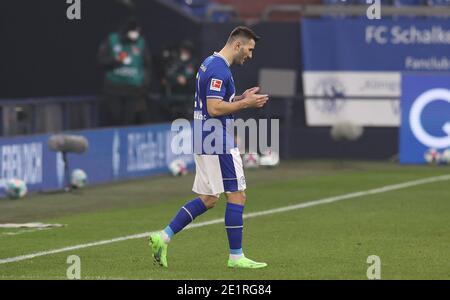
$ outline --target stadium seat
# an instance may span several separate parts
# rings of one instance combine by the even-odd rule
[[[450,0],[428,0],[427,3],[427,5],[431,7],[434,6],[450,6]],[[433,19],[441,21],[441,20],[446,19],[450,19],[449,17],[443,16],[437,16],[431,17],[431,16],[427,18],[431,20]]]
[[[394,0],[393,4],[396,6],[418,6],[426,4],[424,0]]]
[[[224,5],[231,5],[235,7],[238,13],[240,18],[250,21],[260,19],[267,7],[271,5],[277,5],[292,4],[296,5],[305,4],[316,4],[320,3],[320,0],[243,0],[211,0],[211,2]],[[292,19],[292,14],[277,14],[277,19],[281,18],[282,21],[285,17]]]
[[[370,3],[367,3],[367,0],[354,0],[353,4],[356,5],[363,5],[368,6],[374,3],[374,0],[371,0]],[[392,5],[394,0],[379,0],[382,6]],[[367,20],[367,16],[366,15],[362,15],[358,17],[355,17],[355,19]],[[383,18],[387,19],[391,18],[391,16],[383,16]]]
[[[367,2],[367,0],[354,0],[354,4],[361,5],[368,5]],[[380,0],[380,3],[383,5],[392,5],[394,0]],[[372,0],[372,4],[373,2],[373,0]]]
[[[322,0],[322,4],[325,5],[330,6],[337,5],[341,6],[342,5],[355,5],[354,0]],[[337,13],[332,13],[328,14],[325,14],[320,17],[323,19],[330,19],[343,18],[347,18],[349,17],[345,14]]]
[[[211,20],[217,22],[222,22],[235,21],[238,17],[237,13],[232,11],[214,11],[211,16],[207,16],[209,8],[215,5],[224,4],[219,1],[209,0],[171,0],[176,4],[182,8],[185,11],[192,15],[203,19],[208,17],[210,21]]]
[[[449,6],[450,4],[450,0],[428,0],[427,3],[430,6]]]
[[[185,5],[193,7],[200,6],[207,6],[210,2],[210,0],[175,0],[175,2],[179,3],[181,5]]]
[[[207,8],[211,1],[207,0],[172,0],[177,4],[183,9],[189,13],[195,16],[202,18],[206,16]]]
[[[230,11],[215,11],[211,14],[210,19],[211,20],[215,22],[227,22],[234,21],[238,19],[238,16],[236,12]]]
[[[353,0],[322,0],[322,4],[325,5],[349,5],[353,4]]]
[[[277,11],[272,13],[271,13],[267,20],[269,21],[276,22],[293,22],[298,21],[300,20],[302,16],[301,12],[295,12],[297,11],[289,12]]]

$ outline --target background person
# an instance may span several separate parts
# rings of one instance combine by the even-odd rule
[[[110,126],[127,125],[147,123],[149,121],[146,100],[146,92],[149,85],[151,73],[151,58],[147,46],[135,19],[130,19],[121,27],[119,31],[110,33],[107,38],[100,46],[98,58],[100,63],[104,68],[104,94],[106,99],[103,104],[102,117],[104,126]]]

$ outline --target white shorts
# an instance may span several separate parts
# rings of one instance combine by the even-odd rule
[[[204,155],[194,154],[194,156],[196,167],[196,174],[192,190],[196,193],[202,195],[210,195],[218,197],[224,192],[229,192],[244,191],[246,188],[246,184],[241,157],[238,148],[234,148],[230,150],[230,154]]]

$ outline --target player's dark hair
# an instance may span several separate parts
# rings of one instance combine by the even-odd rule
[[[232,32],[230,34],[227,42],[228,44],[233,42],[234,41],[238,38],[241,38],[252,39],[256,42],[257,42],[261,39],[260,36],[256,35],[254,31],[247,27],[243,26],[239,26],[235,28],[234,28]]]

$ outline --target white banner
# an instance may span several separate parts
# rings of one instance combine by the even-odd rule
[[[400,124],[400,117],[399,102],[401,83],[401,74],[398,72],[346,72],[342,71],[332,72],[305,71],[303,74],[303,81],[304,93],[306,97],[305,106],[307,126],[330,126],[339,121],[348,121],[363,126],[386,127],[398,127]]]

